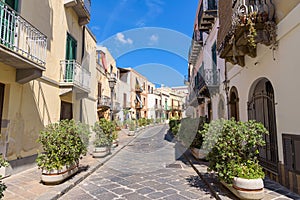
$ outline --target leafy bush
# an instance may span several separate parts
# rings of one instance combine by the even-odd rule
[[[7,187],[0,179],[0,198],[1,200],[4,196],[3,192],[6,190]],[[8,162],[3,159],[2,155],[0,155],[0,167],[6,167],[8,166]],[[2,176],[0,174],[0,178],[1,180]]]
[[[181,121],[177,119],[170,119],[169,122],[169,128],[172,132],[175,136],[178,132],[180,127],[180,125]]]
[[[203,146],[209,153],[207,157],[209,161],[209,169],[217,172],[220,179],[230,184],[234,177],[253,178],[263,178],[264,174],[261,167],[258,163],[258,159],[257,155],[259,154],[258,148],[264,145],[263,134],[268,134],[268,132],[262,124],[254,121],[241,122],[237,122],[233,119],[229,120],[220,119],[204,125],[204,129],[200,132],[204,138]]]
[[[114,138],[115,139],[113,134],[115,131],[116,127],[115,123],[108,120],[104,118],[101,118],[99,121],[95,122],[95,123],[93,127],[93,131],[95,132],[95,136],[94,145],[97,147],[101,147],[111,145],[111,144]]]
[[[90,132],[88,126],[81,123],[73,120],[62,120],[61,122],[55,123],[50,124],[41,132],[37,141],[42,144],[44,152],[40,153],[36,159],[38,167],[49,171],[53,169],[62,169],[63,166],[69,166],[79,161],[80,157],[86,154],[87,150],[88,140]]]
[[[145,118],[142,118],[138,119],[138,126],[140,127],[148,125],[147,124],[147,119]]]
[[[154,120],[152,119],[147,119],[147,125],[148,125],[152,124]]]
[[[133,120],[129,120],[127,124],[128,124],[129,128],[129,131],[134,131],[136,127],[136,122]]]

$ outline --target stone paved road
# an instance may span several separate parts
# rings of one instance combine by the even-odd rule
[[[113,200],[126,200],[161,199],[165,200],[206,199],[213,199],[207,187],[199,178],[192,168],[181,161],[175,159],[175,154],[174,143],[168,141],[164,139],[168,127],[165,125],[150,128],[138,136],[131,144],[126,147],[103,166],[85,180],[61,197],[61,199],[90,199]]]

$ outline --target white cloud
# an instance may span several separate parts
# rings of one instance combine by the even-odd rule
[[[158,44],[159,36],[154,34],[150,36],[148,45],[154,45]]]
[[[91,29],[93,31],[99,31],[100,29],[100,27],[98,26],[92,26]]]
[[[117,40],[124,44],[132,44],[133,42],[133,40],[129,38],[126,39],[124,34],[120,33],[117,33],[116,38]]]
[[[150,41],[155,42],[157,42],[159,38],[158,36],[153,34],[152,36],[151,34]]]

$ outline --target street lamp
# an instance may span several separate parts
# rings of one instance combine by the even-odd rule
[[[136,117],[135,123],[136,121],[135,126],[136,124],[135,130],[137,130],[138,126],[138,117],[137,104],[138,103],[137,99],[134,100],[135,106],[135,113],[136,111],[135,115],[136,113],[135,119]]]
[[[110,90],[111,88],[111,99],[110,114],[110,120],[113,121],[113,100],[114,92],[114,88],[116,84],[117,78],[116,80],[116,75],[115,73],[111,73],[110,76],[109,81],[108,79]]]

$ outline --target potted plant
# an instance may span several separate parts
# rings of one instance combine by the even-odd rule
[[[0,198],[1,200],[4,196],[3,192],[6,190],[7,186],[1,181],[2,175],[0,175]],[[3,159],[2,154],[0,157],[0,167],[3,168],[4,168],[8,166],[8,162]]]
[[[224,120],[222,119],[211,122],[211,124],[205,124],[202,133],[204,139],[203,143],[203,147],[209,152],[207,158],[209,161],[209,170],[215,171],[222,183],[238,197],[241,199],[262,199],[264,196],[264,188],[262,179],[264,178],[264,174],[262,168],[259,164],[258,157],[259,152],[258,148],[264,145],[263,135],[269,133],[262,124],[251,120],[246,122],[238,122],[233,119],[229,120]]]
[[[118,131],[116,130],[112,132],[112,147],[114,148],[118,146],[119,144],[118,135]]]
[[[39,137],[37,141],[42,144],[43,152],[39,153],[36,161],[39,168],[42,169],[42,177],[41,175],[42,182],[49,184],[56,184],[61,182],[78,171],[79,160],[81,156],[86,154],[87,150],[89,134],[90,134],[89,127],[79,122],[72,120],[62,120],[61,122],[49,124],[45,129],[41,131]]]
[[[128,123],[129,129],[128,136],[134,136],[135,134],[135,122],[132,120],[131,119]]]
[[[194,122],[196,119],[196,124],[194,125],[193,126],[197,126],[198,123],[198,126],[197,131],[191,144],[190,147],[191,152],[194,157],[198,159],[205,159],[208,153],[205,149],[202,148],[203,138],[201,132],[203,129],[204,124],[206,120],[206,118],[205,117],[201,117],[199,118],[194,119]],[[191,122],[189,126],[190,127],[192,126]]]
[[[108,155],[110,152],[110,148],[112,144],[113,138],[112,134],[114,130],[114,123],[105,119],[106,118],[101,118],[97,123],[96,121],[93,127],[93,131],[95,132],[94,149],[93,153],[93,157],[98,158],[104,157]]]

